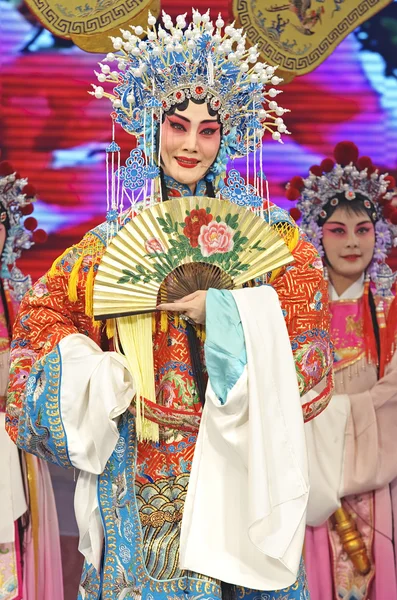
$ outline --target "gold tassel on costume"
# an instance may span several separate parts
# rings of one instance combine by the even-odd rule
[[[84,284],[85,290],[85,294],[84,298],[86,315],[93,318],[93,291],[95,276],[95,267],[100,261],[105,248],[104,244],[101,239],[93,233],[88,233],[78,245],[67,248],[53,263],[49,271],[49,277],[64,276],[66,275],[68,279],[67,289],[69,302],[77,302],[79,298],[78,296],[79,282],[82,282],[85,275],[83,268],[84,261],[87,261],[88,272]],[[93,320],[94,327],[100,327],[102,322]],[[66,266],[71,269],[70,273],[66,270]]]
[[[371,564],[366,547],[354,519],[345,508],[341,507],[333,514],[333,521],[344,550],[353,564],[356,570],[362,575],[367,575],[371,569]]]
[[[70,274],[68,284],[68,297],[71,302],[77,302],[78,298],[77,292],[77,288],[79,279],[80,268],[82,265],[85,256],[83,252],[74,265]]]
[[[113,319],[108,319],[106,322],[106,333],[107,337],[109,340],[115,337],[115,320]]]
[[[93,317],[93,295],[94,273],[94,265],[92,264],[89,270],[86,282],[85,297],[85,311],[87,315]]]
[[[73,247],[69,247],[58,257],[55,260],[52,264],[52,265],[49,271],[49,276],[51,277],[55,277],[59,269],[59,266],[63,258],[65,258],[69,253],[73,251]]]
[[[168,313],[165,311],[161,311],[160,316],[160,327],[162,332],[167,332],[168,328]]]
[[[163,333],[167,332],[168,328],[168,313],[165,311],[161,311],[160,314],[160,329]],[[159,304],[167,303],[168,298],[167,297],[167,293],[164,284],[162,284],[159,291],[159,297],[160,299]]]
[[[196,326],[197,337],[198,337],[200,341],[204,343],[206,338],[205,327],[205,326],[200,324]]]

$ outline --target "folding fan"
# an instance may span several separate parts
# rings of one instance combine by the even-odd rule
[[[154,311],[159,301],[160,287],[162,301],[172,301],[200,289],[231,289],[241,287],[244,283],[291,262],[293,257],[279,234],[260,217],[245,208],[217,198],[195,197],[183,197],[156,204],[144,210],[125,225],[110,243],[101,260],[94,283],[94,315],[96,320],[144,313]]]

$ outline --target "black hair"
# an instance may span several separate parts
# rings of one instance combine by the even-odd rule
[[[322,227],[324,224],[330,218],[337,208],[342,208],[349,214],[356,214],[354,215],[364,214],[369,217],[372,223],[375,223],[377,219],[376,210],[373,203],[365,196],[360,193],[356,193],[354,198],[350,200],[346,197],[345,192],[339,192],[332,197],[323,207],[324,215],[321,214],[318,220],[318,225]]]
[[[377,318],[376,307],[374,296],[370,286],[368,292],[368,301],[371,315],[371,319],[373,327],[375,338],[377,351],[378,361],[378,366],[380,363],[381,346],[380,343],[380,335],[379,326]],[[378,367],[378,378],[379,376],[379,365]]]
[[[204,99],[186,98],[182,102],[172,105],[170,109],[169,109],[163,113],[163,122],[165,118],[165,116],[174,115],[176,110],[184,111],[188,108],[190,101],[198,105],[206,103],[209,115],[213,117],[217,115],[218,122],[220,122],[219,112],[211,107],[209,103]]]
[[[4,225],[7,235],[10,228],[10,221],[9,217],[8,212],[4,206],[2,202],[0,202],[0,215],[4,213],[5,213],[5,218],[0,222]]]
[[[2,279],[0,279],[0,296],[3,306],[8,332],[11,340],[12,334],[10,319],[6,297]],[[2,202],[0,202],[0,215],[5,214],[5,218],[0,222],[5,228],[6,233],[3,251],[6,244],[9,228],[10,230],[10,221],[8,213]],[[0,257],[1,259],[1,252]]]

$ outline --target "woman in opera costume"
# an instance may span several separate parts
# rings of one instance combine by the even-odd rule
[[[0,243],[1,265],[0,288],[0,387],[0,480],[0,599],[5,600],[51,600],[56,597],[62,600],[62,574],[57,514],[47,464],[36,457],[18,450],[11,441],[4,428],[6,404],[6,394],[9,372],[11,334],[16,313],[24,295],[31,285],[31,277],[23,275],[15,263],[24,249],[29,249],[33,243],[45,242],[46,233],[37,227],[36,218],[27,215],[32,214],[35,191],[32,185],[18,175],[10,163],[5,161],[0,164]],[[25,380],[27,373],[22,370],[19,375],[21,381]],[[18,350],[24,354],[23,346]]]
[[[217,219],[214,210],[200,208],[200,198],[218,196],[262,213],[260,150],[262,136],[267,129],[277,141],[286,130],[273,86],[279,82],[272,67],[257,63],[257,49],[246,50],[242,31],[194,11],[190,26],[181,14],[174,23],[164,14],[162,28],[150,14],[146,32],[139,25],[113,39],[114,49],[99,66],[98,81],[109,87],[94,86],[94,95],[111,99],[113,121],[138,138],[138,148],[132,150],[125,166],[119,166],[119,148],[114,138],[107,149],[108,197],[107,220],[62,255],[24,298],[18,317],[14,336],[7,423],[8,431],[19,447],[60,465],[80,469],[75,505],[80,534],[80,550],[86,558],[78,597],[86,600],[132,597],[148,599],[255,597],[260,589],[269,600],[308,598],[301,559],[308,489],[303,421],[318,415],[327,404],[332,386],[330,349],[327,330],[326,293],[321,262],[313,246],[299,238],[299,231],[289,214],[268,203],[264,216],[283,235],[295,261],[267,275],[260,284],[238,290],[199,290],[177,302],[160,304],[150,321],[149,337],[136,346],[137,355],[150,348],[140,371],[127,352],[132,336],[123,336],[119,318],[117,327],[125,357],[120,351],[111,318],[99,324],[93,320],[93,284],[110,239],[119,240],[128,220],[166,201],[169,207],[180,198],[196,196],[197,204],[176,227],[182,228],[181,244],[195,252],[199,246],[206,255],[228,253],[240,243],[233,229],[236,223]],[[233,169],[223,183],[227,158],[252,153],[253,186]],[[148,239],[144,246],[147,254],[163,251],[158,239]],[[151,379],[155,389],[152,397],[139,393]],[[319,385],[320,393],[306,403],[305,393]],[[21,380],[21,371],[29,372],[27,382]],[[133,323],[148,323],[143,315]],[[205,357],[206,373],[199,363]]]
[[[392,177],[379,174],[369,157],[360,157],[357,147],[351,142],[340,142],[334,149],[335,160],[327,158],[318,166],[311,167],[308,179],[294,177],[286,193],[291,200],[299,198],[297,206],[302,216],[302,228],[320,253],[328,273],[331,317],[331,338],[335,347],[335,393],[327,410],[310,425],[309,452],[320,460],[313,478],[324,482],[323,489],[318,489],[317,504],[323,499],[323,524],[308,528],[305,551],[310,593],[314,600],[397,599],[397,589],[393,521],[397,504],[394,480],[397,476],[397,356],[394,351],[397,331],[397,308],[393,292],[395,277],[385,260],[396,238],[397,211],[393,197],[394,181]],[[340,506],[330,519],[324,523],[331,496]],[[298,218],[297,208],[291,212]]]

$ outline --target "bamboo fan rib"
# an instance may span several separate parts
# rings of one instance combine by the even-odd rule
[[[111,242],[100,263],[94,286],[94,314],[96,319],[105,319],[154,311],[158,301],[159,290],[162,285],[168,300],[173,301],[199,289],[231,289],[242,286],[246,282],[291,262],[293,258],[282,238],[263,219],[247,209],[216,198],[186,197],[173,199],[146,209],[126,225]]]

